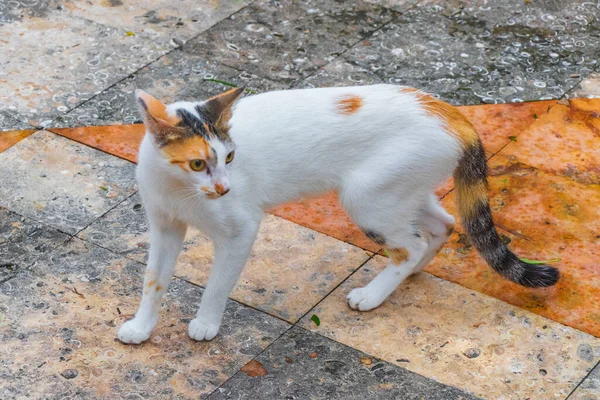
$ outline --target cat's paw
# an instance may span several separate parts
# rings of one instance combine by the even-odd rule
[[[361,288],[356,288],[350,291],[346,298],[347,298],[349,306],[353,309],[361,311],[367,311],[375,308],[379,306],[385,299],[381,299],[378,295],[374,293],[366,287]]]
[[[135,319],[133,319],[125,322],[120,328],[117,335],[118,339],[122,342],[128,344],[139,344],[148,339],[154,326]]]
[[[196,318],[190,321],[188,329],[188,333],[191,338],[197,341],[207,341],[212,340],[216,336],[218,332],[220,327],[220,323],[212,323],[201,318]]]

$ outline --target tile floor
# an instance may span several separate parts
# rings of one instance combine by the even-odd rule
[[[120,0],[25,1],[0,2],[0,83],[0,398],[232,398],[533,399],[591,400],[600,398],[600,268],[600,174],[600,90],[597,56],[600,9],[594,2],[429,0],[309,1],[142,1],[134,7]],[[253,92],[293,88],[380,83],[384,81],[421,87],[459,106],[480,132],[489,158],[491,203],[499,233],[523,258],[549,260],[562,271],[562,280],[553,288],[532,291],[501,280],[480,260],[459,227],[425,272],[409,279],[384,305],[366,314],[349,309],[343,297],[351,288],[366,283],[387,261],[347,217],[333,193],[278,206],[265,219],[251,258],[228,303],[223,327],[214,341],[199,344],[187,338],[187,325],[202,295],[212,256],[210,243],[200,232],[189,232],[163,307],[161,319],[149,342],[128,347],[115,340],[116,328],[135,312],[148,248],[147,226],[134,178],[137,149],[144,132],[131,94],[138,86],[167,101],[207,98],[233,85],[245,84]],[[454,213],[453,184],[451,180],[437,190],[444,207]]]

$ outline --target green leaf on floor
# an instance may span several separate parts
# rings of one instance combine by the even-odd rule
[[[135,36],[135,33],[132,31],[127,31],[125,32],[127,36]]]
[[[234,87],[238,87],[238,85],[225,81],[212,78],[205,78],[204,80],[208,82],[212,82],[219,83],[226,86]],[[253,90],[246,88],[245,91],[252,94],[256,94],[257,92]]]
[[[538,115],[536,114],[534,114],[533,117],[534,119],[538,119]]]
[[[100,189],[106,191],[108,191],[108,188],[101,186],[99,186]]]
[[[314,322],[317,327],[320,326],[320,320],[318,316],[314,314],[313,314],[310,319]]]
[[[527,264],[531,264],[538,265],[544,264],[555,263],[561,261],[561,258],[552,259],[552,260],[543,261],[531,260],[524,258],[520,258],[520,260]]]
[[[516,136],[509,136],[508,139],[514,142],[517,142],[517,140]]]

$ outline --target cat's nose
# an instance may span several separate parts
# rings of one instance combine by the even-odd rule
[[[224,195],[230,191],[230,190],[229,186],[226,186],[220,183],[215,185],[215,190],[218,194],[223,195]]]

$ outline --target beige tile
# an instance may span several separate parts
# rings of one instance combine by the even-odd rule
[[[232,293],[231,298],[295,323],[300,318],[348,276],[367,260],[369,256],[364,250],[274,216],[267,216],[263,222],[251,256],[236,287]],[[198,233],[188,237],[186,249],[179,259],[175,274],[202,286],[207,282],[213,253],[211,242]]]
[[[385,264],[386,258],[376,256],[313,310],[301,322],[303,326],[330,338],[443,383],[451,385],[488,399],[546,399],[565,398],[585,376],[600,358],[600,339],[554,322],[508,304],[425,273],[410,278],[379,308],[365,314],[352,310],[346,305],[345,296],[352,288],[365,285]],[[319,316],[321,324],[318,328],[309,318],[313,313]]]
[[[94,220],[135,192],[134,164],[80,144],[46,131],[38,131],[0,154],[0,205],[18,213],[68,233],[73,234],[87,226]]]
[[[600,365],[599,363],[590,374],[580,385],[575,391],[569,398],[569,400],[597,400],[600,396]]]
[[[64,398],[70,396],[81,398],[197,398],[214,390],[285,331],[289,326],[280,320],[232,301],[228,302],[222,328],[218,336],[211,342],[196,342],[187,337],[187,322],[193,317],[203,290],[179,279],[172,280],[163,307],[160,321],[149,342],[136,346],[122,344],[116,340],[116,328],[136,311],[145,267],[140,264],[75,238],[40,261],[37,266],[0,285],[0,393],[2,398]]]

